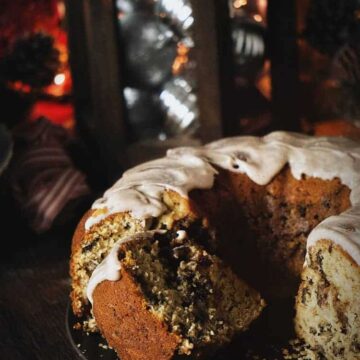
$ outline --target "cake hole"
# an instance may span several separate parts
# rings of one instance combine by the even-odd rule
[[[241,161],[247,162],[249,158],[249,155],[247,153],[243,152],[237,152],[236,151],[235,156]]]

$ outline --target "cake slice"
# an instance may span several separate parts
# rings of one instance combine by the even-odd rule
[[[225,266],[218,257],[209,253],[200,245],[187,236],[185,231],[172,232],[168,231],[163,233],[155,232],[146,232],[140,235],[131,236],[115,245],[114,249],[93,274],[89,284],[90,291],[89,296],[93,301],[93,313],[98,327],[108,342],[117,352],[122,360],[162,360],[185,357],[186,359],[203,357],[230,342],[234,335],[247,329],[254,319],[258,317],[265,305],[259,294],[236,276],[229,267]],[[119,280],[115,281],[104,280],[103,275],[113,278],[110,274],[114,269],[118,269]]]
[[[342,359],[351,360],[360,360],[360,268],[348,252],[344,251],[342,247],[329,240],[320,240],[308,249],[307,262],[302,275],[302,282],[296,300],[296,314],[295,323],[297,334],[328,360]]]

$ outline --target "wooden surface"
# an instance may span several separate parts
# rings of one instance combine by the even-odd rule
[[[79,359],[67,337],[65,329],[65,315],[69,291],[68,262],[70,247],[70,239],[73,225],[64,227],[59,227],[50,234],[40,237],[35,236],[19,222],[11,224],[11,213],[2,224],[2,234],[1,239],[2,243],[0,273],[0,360],[56,360]],[[6,251],[3,250],[6,244]]]

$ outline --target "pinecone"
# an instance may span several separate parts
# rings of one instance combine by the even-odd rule
[[[53,80],[60,65],[59,52],[54,46],[54,39],[49,35],[41,33],[36,33],[18,39],[9,54],[3,58],[1,67],[2,77],[8,81],[20,81],[34,88],[41,88],[50,84]]]
[[[303,35],[311,45],[323,53],[330,55],[332,55],[349,40],[355,28],[359,27],[359,21],[356,16],[356,11],[360,9],[360,2],[357,0],[312,0],[308,12],[306,22],[306,27]]]

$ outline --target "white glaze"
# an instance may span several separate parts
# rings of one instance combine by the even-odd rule
[[[179,230],[175,233],[177,234],[177,238],[175,238],[179,241],[183,241],[182,240],[186,239],[187,235],[186,231],[184,230]]]
[[[359,224],[360,212],[360,207],[358,203],[350,209],[344,212],[339,216],[331,216],[320,223],[309,235],[307,241],[307,248],[309,248],[315,244],[318,240],[323,239],[330,240],[339,245],[360,265],[360,228]]]
[[[93,204],[93,209],[106,209],[101,215],[89,217],[85,226],[87,230],[110,214],[128,211],[136,218],[145,219],[161,215],[167,209],[161,200],[164,189],[171,189],[186,197],[191,189],[207,189],[212,188],[217,171],[214,166],[245,174],[258,185],[266,185],[288,163],[294,178],[299,179],[304,175],[329,180],[337,177],[351,189],[350,199],[352,207],[342,214],[326,219],[313,229],[308,238],[307,247],[311,246],[320,239],[329,239],[341,246],[360,264],[360,147],[358,143],[344,138],[311,137],[294,133],[274,132],[264,137],[237,137],[220,140],[202,147],[186,147],[169,150],[164,158],[142,164],[124,173],[123,177],[98,200]],[[355,231],[348,231],[351,227]]]
[[[158,230],[153,231],[148,231],[128,236],[116,242],[110,252],[100,264],[96,267],[91,276],[87,286],[86,293],[87,297],[92,305],[93,303],[93,292],[98,284],[106,280],[113,281],[118,281],[121,277],[121,264],[118,258],[118,253],[121,245],[127,242],[132,241],[140,240],[148,238],[152,238],[155,233],[160,233],[164,231]]]
[[[164,189],[171,189],[186,197],[189,191],[195,188],[199,188],[204,189],[212,187],[216,170],[205,160],[199,157],[189,154],[186,156],[170,156],[142,164],[129,170],[123,174],[122,178],[115,183],[110,189],[105,192],[104,196],[96,201],[91,208],[96,209],[106,209],[107,211],[103,212],[99,215],[90,217],[86,222],[85,227],[88,230],[91,226],[100,221],[110,214],[119,212],[130,211],[135,218],[142,219],[159,216],[166,211],[166,207],[161,200]]]

